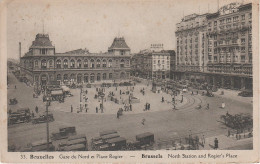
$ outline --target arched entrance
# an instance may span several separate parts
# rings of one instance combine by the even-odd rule
[[[93,83],[95,79],[94,80],[95,76],[93,72],[90,76],[90,82]]]
[[[123,79],[124,79],[126,75],[124,74],[126,73],[122,72],[120,74],[120,78]]]
[[[84,74],[84,83],[88,83],[89,82],[89,78],[88,74]]]
[[[41,77],[41,85],[44,85],[42,86],[47,85],[48,79],[46,74],[43,74]]]
[[[82,81],[82,74],[78,74],[77,77],[77,83],[81,83]]]

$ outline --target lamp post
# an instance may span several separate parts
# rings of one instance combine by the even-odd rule
[[[48,108],[50,105],[50,97],[46,97],[46,101],[47,99],[46,104],[46,116],[47,114],[46,118],[47,116],[46,125],[47,139],[47,151],[49,151],[49,121]]]
[[[100,96],[102,100],[101,112],[103,113],[104,106],[103,105],[103,100],[105,95],[102,91],[100,95]]]

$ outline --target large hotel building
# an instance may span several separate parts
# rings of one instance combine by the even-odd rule
[[[30,47],[28,52],[22,57],[20,57],[21,71],[33,84],[37,83],[41,85],[45,85],[53,81],[60,81],[61,84],[76,83],[92,83],[96,81],[102,81],[122,79],[128,79],[130,75],[130,49],[126,43],[124,37],[115,38],[112,44],[108,49],[108,52],[104,53],[91,53],[85,49],[80,49],[63,53],[56,53],[55,48],[52,44],[47,34],[37,34],[35,39]]]
[[[188,79],[192,81],[202,82],[204,81],[220,87],[234,89],[252,89],[252,4],[246,4],[232,3],[222,7],[215,13],[209,13],[201,15],[195,14],[189,15],[184,17],[181,22],[177,24],[176,39],[176,51],[177,49],[176,58],[176,69],[174,75],[174,79]]]

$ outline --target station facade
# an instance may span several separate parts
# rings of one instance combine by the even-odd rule
[[[104,53],[91,53],[86,49],[80,49],[67,52],[63,53],[56,53],[55,48],[52,44],[49,38],[48,34],[37,34],[35,39],[32,44],[28,51],[24,56],[20,58],[20,66],[22,74],[26,76],[32,83],[36,83],[41,85],[45,85],[52,81],[58,81],[62,84],[81,83],[81,84],[88,83],[92,83],[98,81],[111,81],[123,79],[124,80],[129,78],[130,74],[130,49],[126,43],[124,37],[115,38],[112,44],[108,49],[108,52]]]

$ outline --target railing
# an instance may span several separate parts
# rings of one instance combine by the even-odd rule
[[[123,69],[121,68],[125,69],[129,69],[132,67],[128,66],[124,66],[126,67],[105,67],[93,68],[87,67],[89,68],[39,68],[35,67],[32,69],[30,70],[37,71],[51,71],[66,70],[97,70],[112,69]]]

